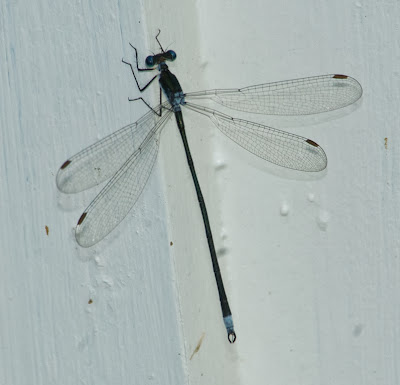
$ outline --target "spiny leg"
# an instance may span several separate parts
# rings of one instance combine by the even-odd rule
[[[128,98],[129,101],[135,101],[140,100],[152,111],[157,115],[161,117],[162,116],[162,112],[163,108],[161,107],[159,112],[158,112],[153,108],[141,97],[137,98],[133,98],[135,99]],[[160,87],[160,106],[162,103],[162,91]]]
[[[140,71],[152,71],[156,69],[157,68],[139,68],[138,63],[139,62],[138,59],[138,53],[136,48],[130,43],[129,43],[131,47],[135,50],[136,64],[137,70]]]
[[[144,87],[140,87],[139,83],[134,72],[134,70],[132,64],[122,59],[122,62],[125,64],[129,65],[131,69],[133,75],[138,88],[140,92],[142,92],[154,81],[157,76],[156,74]],[[137,65],[137,69],[140,71],[154,70],[156,68],[146,69],[140,69],[138,66],[138,62]]]
[[[134,69],[132,64],[122,59],[122,62],[130,66],[132,74],[133,74],[135,81],[140,92],[144,92],[147,87],[154,81],[157,76],[156,74],[144,87],[140,87],[139,83],[134,72]],[[144,68],[139,68],[138,63],[138,53],[136,48],[130,43],[131,47],[135,50],[136,62],[136,66],[138,71],[152,71],[156,68],[150,68],[142,69]],[[160,109],[160,113],[157,112],[141,97],[133,99],[132,98],[128,98],[129,101],[141,100],[155,113],[160,116],[162,115],[162,109]],[[161,103],[161,94],[160,96],[160,105]]]

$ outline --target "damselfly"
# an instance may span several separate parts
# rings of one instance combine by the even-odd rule
[[[146,68],[139,68],[137,49],[132,46],[136,55],[136,70],[141,71],[160,71],[144,87],[140,87],[132,64],[123,60],[131,69],[138,88],[142,93],[158,76],[160,87],[160,104],[153,109],[143,98],[129,100],[141,100],[151,109],[142,118],[99,141],[64,162],[57,174],[57,186],[63,193],[76,193],[94,186],[106,180],[110,180],[80,217],[76,227],[76,240],[83,247],[92,246],[109,234],[124,218],[138,199],[149,177],[157,156],[161,130],[173,113],[182,138],[188,163],[195,187],[203,220],[218,290],[223,317],[229,340],[232,344],[236,339],[231,312],[224,287],[215,249],[206,207],[195,170],[186,135],[182,112],[183,106],[206,116],[228,137],[245,149],[261,158],[283,167],[308,172],[318,172],[326,168],[327,159],[324,151],[315,141],[260,124],[241,119],[237,119],[215,110],[190,102],[208,99],[234,110],[269,115],[302,115],[322,113],[345,107],[357,101],[362,96],[362,88],[356,80],[346,75],[332,74],[258,85],[237,89],[218,89],[196,92],[184,93],[176,77],[169,70],[166,62],[176,60],[176,54],[173,50],[164,51],[158,39],[159,32],[156,38],[162,52],[146,57]],[[168,101],[162,102],[162,91]]]

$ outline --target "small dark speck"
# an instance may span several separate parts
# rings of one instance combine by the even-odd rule
[[[227,164],[222,162],[218,163],[215,167],[216,172],[217,171],[221,171],[227,168]]]
[[[358,324],[354,326],[353,331],[353,336],[355,337],[359,337],[361,334],[363,330],[363,328],[364,328],[362,324]]]
[[[218,257],[222,257],[228,254],[228,249],[224,247],[223,247],[219,249],[218,248],[217,255],[218,253]]]
[[[171,246],[173,246],[173,242],[171,240],[170,245]]]
[[[46,225],[45,227],[46,235],[49,235],[49,227]]]
[[[93,302],[93,300],[91,299],[89,299],[88,304],[92,304]]]

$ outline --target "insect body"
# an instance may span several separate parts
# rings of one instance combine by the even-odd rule
[[[196,192],[202,216],[220,300],[224,323],[231,343],[236,340],[232,317],[219,266],[206,207],[187,140],[182,112],[183,106],[208,117],[224,134],[245,149],[259,157],[283,167],[308,172],[319,172],[327,167],[327,158],[322,148],[313,140],[242,119],[238,119],[192,102],[207,99],[236,110],[269,115],[303,115],[320,113],[348,106],[358,100],[363,93],[359,83],[349,76],[334,74],[263,84],[236,89],[216,89],[184,94],[176,76],[169,71],[167,63],[176,59],[176,53],[171,50],[165,52],[158,40],[158,34],[156,38],[162,52],[146,58],[147,69],[136,66],[137,72],[159,70],[160,104],[153,109],[142,97],[133,100],[142,100],[151,110],[135,123],[129,125],[101,140],[64,162],[57,175],[57,186],[62,192],[71,193],[82,191],[110,178],[108,183],[82,214],[76,228],[76,239],[81,246],[88,247],[100,241],[121,222],[136,202],[148,179],[156,159],[161,131],[170,116],[174,113],[181,136]],[[144,87],[140,87],[132,64],[123,60],[131,69],[138,88],[142,92],[156,79],[156,74]],[[162,102],[162,91],[168,101]]]

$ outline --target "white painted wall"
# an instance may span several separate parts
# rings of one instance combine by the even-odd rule
[[[0,8],[0,125],[0,262],[0,384],[275,384],[393,385],[399,383],[399,227],[400,191],[398,118],[399,92],[399,3],[358,1],[249,2],[204,0],[198,3],[173,1],[122,2],[56,2],[38,1],[3,2]],[[146,111],[144,105],[127,103],[127,97],[139,96],[128,68],[121,63],[121,57],[133,60],[130,41],[145,55],[158,49],[153,37],[161,27],[161,42],[177,51],[178,59],[171,66],[185,91],[242,86],[327,73],[344,73],[358,78],[364,89],[363,99],[355,106],[335,114],[304,119],[282,119],[245,115],[250,119],[312,138],[324,147],[328,157],[328,170],[313,178],[265,164],[226,139],[206,120],[187,112],[185,116],[189,140],[206,201],[239,340],[232,346],[227,342],[201,219],[179,135],[172,120],[164,130],[157,165],[139,201],[122,225],[94,248],[83,250],[74,242],[73,229],[80,214],[99,190],[66,197],[55,190],[55,174],[63,161],[92,142],[137,119]],[[201,349],[190,358],[204,332]],[[157,87],[146,96],[156,102]],[[288,207],[288,215],[282,215],[282,207]]]
[[[146,45],[145,20],[140,2],[57,2],[43,1],[3,2],[1,6],[1,100],[0,105],[1,133],[1,202],[0,338],[0,385],[39,384],[107,384],[184,383],[185,379],[174,275],[171,265],[159,166],[155,170],[137,207],[111,236],[91,249],[81,249],[75,241],[73,230],[80,214],[97,193],[92,190],[73,196],[65,196],[56,190],[55,176],[59,167],[67,158],[98,139],[139,118],[146,110],[140,105],[132,106],[126,99],[136,93],[129,69],[121,62],[122,56],[131,58],[130,40],[143,50]]]

